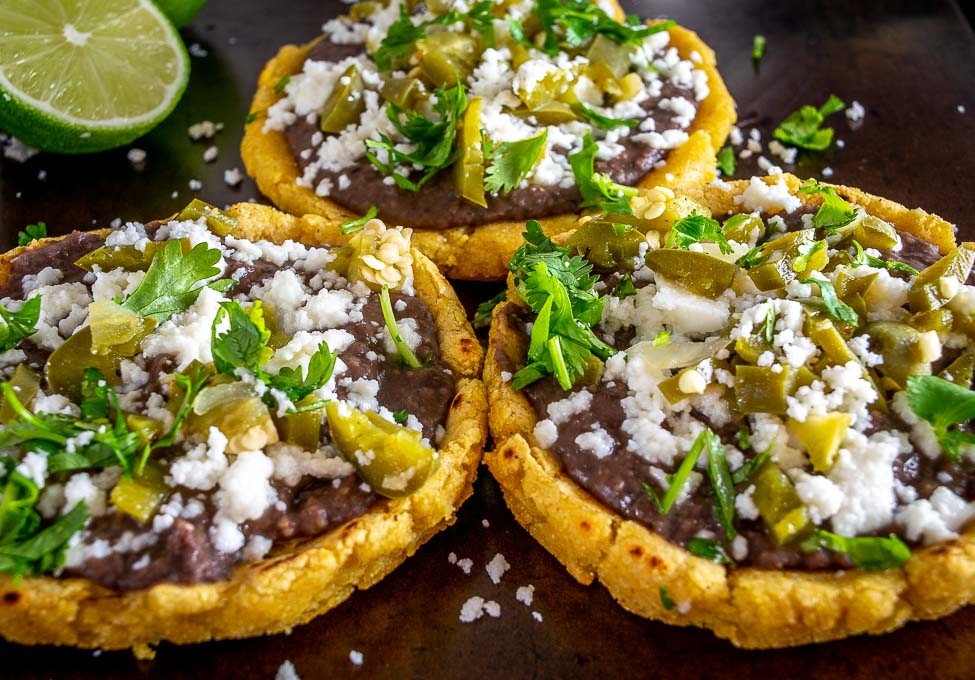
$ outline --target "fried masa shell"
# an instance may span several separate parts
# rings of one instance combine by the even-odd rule
[[[263,68],[251,108],[257,119],[246,126],[241,152],[245,167],[260,189],[277,207],[296,215],[313,214],[325,217],[326,223],[334,226],[359,216],[330,199],[296,183],[300,173],[282,131],[262,132],[264,112],[283,95],[274,90],[283,77],[300,72],[313,42],[302,46],[287,45]],[[714,52],[693,32],[680,26],[669,29],[671,45],[677,48],[682,58],[688,58],[695,51],[702,57],[697,66],[707,73],[710,94],[701,102],[685,143],[668,152],[665,166],[651,171],[637,185],[643,188],[672,184],[676,177],[683,182],[703,184],[716,178],[716,156],[736,119],[735,104],[717,70]],[[476,226],[457,225],[446,229],[415,229],[413,239],[418,248],[450,278],[474,280],[500,280],[506,275],[508,262],[521,241],[524,221],[503,221]],[[550,236],[574,229],[578,215],[573,213],[540,218],[543,229]]]
[[[587,585],[598,579],[624,608],[641,616],[674,625],[703,627],[743,648],[777,648],[831,640],[864,633],[877,634],[896,629],[909,621],[941,618],[975,600],[975,528],[971,527],[958,538],[918,550],[903,568],[873,574],[856,570],[821,572],[726,567],[693,555],[642,525],[609,510],[567,476],[555,455],[535,444],[532,434],[537,418],[527,399],[502,379],[497,353],[504,351],[516,365],[522,365],[527,347],[522,334],[510,326],[500,307],[495,310],[485,368],[490,407],[489,421],[496,448],[485,455],[485,462],[503,489],[505,500],[519,522],[562,563],[576,580]],[[954,226],[937,216],[850,188],[835,185],[837,193],[904,231],[938,245],[943,253],[954,245]],[[748,182],[736,181],[727,190],[713,185],[681,190],[720,215],[737,208],[732,199],[746,188]],[[661,587],[677,606],[668,610],[661,600]],[[791,175],[783,176],[794,194],[801,182]],[[799,195],[804,204],[818,205],[822,198]]]
[[[287,632],[338,605],[356,590],[371,587],[416,551],[427,540],[454,521],[457,509],[471,494],[487,432],[485,390],[480,378],[482,350],[451,287],[430,261],[414,250],[414,285],[417,296],[427,304],[438,326],[438,337],[443,358],[459,380],[446,423],[446,435],[440,447],[441,466],[419,491],[405,498],[378,501],[368,512],[318,537],[277,545],[265,559],[238,566],[227,580],[193,585],[158,584],[143,590],[119,593],[82,578],[27,577],[17,583],[8,575],[0,575],[0,636],[21,644],[49,644],[108,649],[131,648],[140,659],[153,656],[152,645],[164,640],[179,644]],[[236,235],[253,240],[264,239],[280,242],[288,238],[307,243],[331,243],[331,231],[321,216],[294,217],[265,206],[243,203],[228,209],[239,221]],[[0,256],[0,281],[8,275],[11,259],[22,251],[54,240],[46,239]]]

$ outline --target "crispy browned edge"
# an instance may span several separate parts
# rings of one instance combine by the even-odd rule
[[[451,287],[429,260],[414,250],[415,293],[429,306],[436,322],[444,359],[458,379],[457,392],[450,407],[438,470],[417,493],[403,499],[383,500],[365,514],[315,539],[298,541],[276,548],[268,558],[238,567],[226,581],[189,586],[162,584],[143,590],[121,593],[107,590],[86,579],[25,578],[18,584],[6,575],[0,577],[0,635],[17,643],[66,645],[105,649],[132,648],[138,657],[152,657],[152,645],[164,640],[180,644],[285,632],[337,606],[356,590],[371,587],[420,547],[430,537],[454,521],[456,510],[471,494],[486,436],[486,397],[480,373],[483,352]],[[323,217],[313,216],[297,218],[264,206],[240,203],[229,209],[240,221],[237,234],[253,239],[330,243]],[[0,257],[0,281],[8,275],[10,259],[24,249],[19,248]]]
[[[299,172],[283,133],[275,131],[263,132],[264,111],[282,96],[274,89],[283,77],[299,72],[312,43],[303,46],[286,45],[262,70],[251,109],[257,120],[247,125],[241,146],[241,154],[248,173],[255,179],[260,190],[280,208],[294,214],[318,214],[334,226],[357,216],[330,199],[317,196],[314,191],[296,184]],[[736,119],[734,102],[718,72],[714,52],[693,32],[677,25],[669,30],[672,44],[685,59],[696,51],[702,60],[699,66],[707,73],[710,93],[703,102],[689,131],[690,137],[683,145],[669,152],[666,166],[651,171],[638,184],[644,188],[673,184],[678,177],[681,182],[704,183],[715,178],[716,156]],[[449,278],[478,280],[500,280],[506,275],[508,261],[520,243],[524,221],[507,221],[475,226],[457,226],[443,230],[417,229],[414,233],[414,242]],[[576,224],[578,214],[564,214],[541,219],[543,230],[552,235],[571,230]]]
[[[598,579],[622,606],[639,615],[676,625],[705,627],[742,648],[770,648],[790,646],[894,629],[913,619],[941,618],[975,599],[975,529],[969,529],[958,539],[919,550],[904,568],[880,573],[775,571],[752,568],[731,569],[694,556],[638,523],[626,519],[601,504],[568,477],[552,454],[534,444],[532,433],[537,419],[526,398],[501,379],[497,355],[504,346],[515,365],[523,365],[524,339],[507,324],[500,308],[495,310],[485,368],[490,407],[489,420],[496,447],[484,460],[502,487],[507,504],[520,523],[584,585]],[[954,241],[954,226],[933,215],[846,187],[836,187],[838,192],[905,231],[936,243],[945,251]],[[746,182],[731,182],[729,193],[712,185],[687,191],[720,215],[735,207],[731,198],[744,189]],[[662,605],[661,587],[678,606],[670,611]],[[790,187],[797,188],[800,180],[786,175]],[[820,198],[802,197],[805,203],[817,204]]]

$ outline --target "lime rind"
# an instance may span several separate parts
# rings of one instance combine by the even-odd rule
[[[124,145],[155,127],[175,108],[189,80],[189,56],[177,32],[163,13],[148,0],[99,2],[97,11],[91,11],[96,0],[63,3],[59,0],[9,0],[0,5],[0,128],[36,148],[63,153],[86,153]]]

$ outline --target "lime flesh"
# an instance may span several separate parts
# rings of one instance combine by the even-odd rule
[[[4,0],[0,5],[0,128],[27,144],[47,151],[78,153],[96,151],[126,144],[161,122],[176,105],[188,81],[189,59],[178,33],[158,8],[148,0]]]

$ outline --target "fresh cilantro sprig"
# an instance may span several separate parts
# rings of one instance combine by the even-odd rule
[[[829,147],[832,142],[834,132],[832,128],[825,128],[821,127],[826,117],[843,109],[845,105],[839,98],[831,94],[826,102],[818,109],[810,105],[806,105],[789,115],[773,132],[775,138],[784,143],[808,150],[821,151]]]
[[[383,315],[387,330],[391,337],[401,359],[406,366],[414,369],[421,368],[423,364],[405,341],[402,336],[396,321],[389,293],[388,286],[383,285],[380,295],[381,310]]]
[[[416,148],[412,152],[406,153],[396,148],[396,144],[387,135],[379,133],[380,140],[368,139],[364,142],[367,148],[366,157],[381,173],[392,178],[400,189],[416,192],[438,172],[455,161],[460,153],[454,147],[458,123],[468,104],[464,86],[460,83],[450,88],[437,88],[434,93],[436,100],[434,109],[439,119],[435,122],[410,109],[405,109],[391,101],[387,105],[387,117],[404,138]],[[418,166],[423,172],[416,182],[396,170],[397,165],[406,166],[408,173]],[[375,152],[381,150],[388,154],[388,161],[382,161]]]
[[[880,571],[903,566],[911,557],[910,549],[903,541],[893,534],[888,537],[846,537],[823,530],[817,530],[800,544],[801,549],[808,552],[820,548],[847,555],[857,567],[864,571]]]
[[[835,235],[838,229],[851,223],[856,219],[858,212],[851,204],[837,194],[833,187],[822,185],[814,179],[807,179],[800,188],[801,193],[809,195],[819,195],[823,196],[823,201],[813,219],[813,224],[816,229],[824,230],[830,235]]]
[[[330,350],[326,343],[321,343],[309,361],[307,371],[283,367],[275,375],[265,371],[263,366],[271,357],[274,351],[267,345],[271,334],[265,325],[261,302],[256,300],[246,312],[237,301],[222,302],[213,324],[211,336],[211,348],[215,367],[219,372],[240,379],[238,371],[242,368],[270,387],[262,399],[271,406],[277,406],[277,400],[272,392],[276,390],[284,394],[291,402],[296,403],[327,383],[333,371],[336,356]]]
[[[0,304],[0,352],[5,352],[18,346],[21,341],[35,333],[40,310],[41,296],[37,295],[25,302],[17,312],[11,312]]]
[[[717,155],[717,166],[724,177],[730,177],[734,175],[736,168],[736,157],[734,151],[730,146],[726,146],[719,151]]]
[[[490,299],[479,304],[477,308],[471,325],[476,329],[485,328],[490,325],[493,311],[498,305],[506,301],[507,298],[506,291],[502,291]]]
[[[373,55],[373,59],[377,67],[383,71],[391,70],[407,60],[415,50],[415,42],[425,37],[428,27],[436,25],[448,25],[463,19],[463,15],[455,11],[450,11],[432,20],[414,24],[405,3],[400,6],[400,18],[391,25],[379,47]]]
[[[694,537],[687,542],[686,548],[691,554],[719,564],[734,564],[734,560],[730,558],[722,545],[716,541],[699,537]]]
[[[607,174],[595,172],[595,156],[599,147],[586,131],[581,150],[568,156],[573,175],[582,197],[581,208],[613,213],[632,214],[629,199],[638,194],[638,189],[613,182]]]
[[[860,320],[856,312],[849,306],[839,299],[831,282],[826,280],[811,277],[809,278],[800,279],[800,283],[807,284],[815,284],[819,286],[820,294],[825,308],[828,314],[835,319],[855,326],[859,326]]]
[[[208,248],[205,243],[200,243],[183,255],[180,240],[175,239],[166,243],[165,247],[157,251],[141,283],[121,305],[143,316],[155,318],[160,323],[186,310],[195,303],[203,287],[197,284],[220,273],[215,265],[221,258],[221,250]],[[236,282],[231,279],[221,279],[206,286],[222,292],[229,290]]]
[[[22,403],[9,382],[0,384],[4,402],[15,414],[15,418],[8,422],[0,433],[0,448],[18,446],[28,450],[44,452],[47,456],[48,473],[82,469],[94,469],[120,465],[126,477],[138,472],[145,444],[139,434],[130,430],[118,402],[117,395],[97,369],[87,368],[84,373],[82,388],[81,418],[64,414],[34,414]]]
[[[695,214],[675,221],[669,237],[678,248],[687,250],[690,245],[706,241],[712,241],[718,244],[720,251],[725,254],[733,252],[718,221],[705,215]]]
[[[660,514],[666,515],[674,505],[694,468],[700,455],[705,448],[710,446],[707,434],[711,430],[704,430],[697,436],[688,453],[670,480],[670,484],[662,499],[660,498],[651,485],[645,482],[642,485],[644,491],[647,496],[654,504]]]
[[[372,205],[363,216],[345,222],[339,225],[340,232],[344,235],[352,234],[361,230],[369,220],[374,219],[378,214],[378,209],[376,205]]]
[[[526,366],[513,376],[514,389],[520,389],[547,375],[553,375],[563,389],[569,390],[585,372],[593,356],[605,360],[615,351],[593,333],[592,327],[601,320],[604,300],[592,290],[598,278],[591,274],[592,266],[580,256],[570,256],[568,249],[557,246],[544,235],[538,222],[533,220],[526,223],[525,242],[516,252],[509,264],[520,296],[537,315],[532,329]]]
[[[538,135],[520,140],[495,144],[487,139],[484,148],[485,157],[488,161],[484,183],[485,190],[491,193],[508,192],[516,189],[533,168],[544,151],[546,143],[548,130],[546,129]]]
[[[603,35],[617,43],[634,47],[639,46],[648,35],[668,30],[676,23],[669,20],[648,26],[642,24],[639,20],[631,21],[629,16],[624,24],[616,21],[594,3],[587,0],[539,0],[533,7],[532,14],[538,18],[545,36],[542,48],[545,52],[553,55],[565,48],[578,48],[588,43],[597,35]]]
[[[640,122],[636,119],[622,119],[605,116],[597,112],[584,104],[580,103],[577,109],[588,122],[597,127],[608,130],[620,127],[626,127],[631,128],[636,126]]]
[[[907,381],[907,396],[909,405],[915,414],[931,425],[942,449],[951,460],[958,461],[960,457],[960,449],[962,445],[975,444],[975,435],[961,430],[954,426],[965,424],[975,419],[975,392],[936,376],[910,376]]]
[[[45,222],[37,222],[39,223],[27,225],[24,230],[18,231],[18,246],[25,246],[35,240],[47,237],[47,228]]]
[[[867,265],[871,267],[904,272],[911,275],[916,275],[919,273],[917,269],[903,262],[890,260],[885,260],[866,253],[860,243],[855,240],[852,241],[856,251],[855,255],[851,259],[851,265],[855,267]]]
[[[84,501],[79,502],[68,512],[47,527],[41,528],[41,518],[34,508],[39,496],[39,489],[33,481],[14,470],[15,462],[8,457],[3,460],[4,472],[2,498],[0,505],[0,572],[13,574],[17,577],[27,574],[38,575],[55,571],[64,564],[64,552],[71,537],[83,528],[89,517],[88,507]]]

